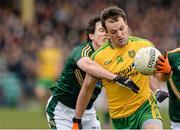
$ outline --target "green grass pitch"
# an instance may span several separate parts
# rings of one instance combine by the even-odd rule
[[[24,109],[6,108],[0,108],[0,129],[36,129],[47,129],[48,127],[48,126],[45,113],[44,110],[37,107],[33,107],[35,108]],[[168,115],[167,108],[160,108],[163,120],[163,124],[165,129],[169,129],[170,128],[170,124]],[[104,128],[103,125],[103,117],[101,112],[98,112],[98,114],[99,118],[102,123],[102,128]]]

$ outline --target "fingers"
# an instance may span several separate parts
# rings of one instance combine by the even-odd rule
[[[134,89],[131,90],[135,93],[138,93],[138,91]]]
[[[165,97],[167,97],[165,98],[169,97],[169,94],[167,92],[163,92]]]
[[[165,60],[166,59],[168,58],[168,54],[167,51],[165,51],[164,56]]]
[[[155,66],[158,70],[164,69],[164,66],[162,66],[158,64]]]
[[[169,94],[167,92],[160,90],[156,93],[157,102],[158,101],[160,103],[164,101],[165,99],[169,97]]]
[[[156,65],[160,65],[163,66],[164,64],[164,62],[158,61],[157,60]]]
[[[163,71],[162,69],[158,69],[154,71],[155,74],[160,73],[164,72]]]
[[[165,58],[162,56],[158,56],[158,60],[157,61],[161,62],[165,62]]]
[[[131,82],[132,90],[133,92],[138,93],[139,89],[140,90],[138,86],[133,82]]]
[[[155,74],[158,73],[163,73],[165,71],[161,70],[157,70],[156,69]]]
[[[138,90],[136,88],[132,87],[131,89],[134,93],[138,93]]]
[[[135,89],[139,91],[140,89],[135,83],[134,85]]]

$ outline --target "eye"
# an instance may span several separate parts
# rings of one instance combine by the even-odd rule
[[[105,29],[104,28],[100,28],[99,31],[100,32],[105,32]]]
[[[111,30],[110,33],[112,34],[116,34],[117,31],[113,30]]]
[[[121,26],[120,29],[121,31],[125,29],[125,26]]]

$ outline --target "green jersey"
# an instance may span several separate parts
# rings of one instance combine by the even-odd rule
[[[169,111],[170,119],[174,122],[180,122],[180,49],[178,52],[178,50],[168,54],[169,62],[172,68],[173,73],[168,82],[167,83],[168,88],[170,96],[169,99]]]
[[[56,83],[51,89],[53,94],[53,96],[57,97],[58,100],[65,105],[71,108],[75,109],[77,98],[81,88],[85,76],[85,72],[80,69],[77,65],[77,62],[80,58],[85,57],[90,57],[95,50],[94,49],[91,42],[90,41],[86,41],[73,49],[72,52],[66,61],[64,68],[61,75],[59,79]],[[87,109],[90,109],[92,107],[93,103],[97,97],[101,90],[101,84],[102,83],[98,82],[94,90],[93,94],[89,103],[87,107]]]

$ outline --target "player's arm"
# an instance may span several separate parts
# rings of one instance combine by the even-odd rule
[[[85,111],[88,104],[92,95],[94,89],[96,85],[97,79],[87,74],[86,73],[86,77],[85,78],[82,86],[77,100],[76,107],[75,115],[73,119],[73,129],[78,129],[82,128],[81,121],[84,111]]]
[[[153,92],[155,93],[160,87],[160,85],[158,81],[156,76],[154,75],[150,75],[152,76],[149,76],[150,83],[150,87]]]
[[[112,81],[113,81],[119,85],[127,88],[132,90],[133,92],[138,93],[139,89],[139,88],[131,79],[127,78],[126,78],[122,76],[117,75],[110,72],[105,69],[97,63],[94,61],[93,61],[88,57],[84,57],[77,61],[77,63],[78,67],[82,69],[84,71],[90,75],[92,75],[94,77],[101,79],[106,79]]]
[[[111,81],[118,75],[111,73],[105,69],[97,63],[89,58],[90,57],[83,57],[81,58],[77,61],[77,63],[78,67],[87,73],[97,78],[102,79],[112,80]]]
[[[84,111],[85,111],[88,104],[92,95],[94,89],[96,85],[97,79],[93,77],[90,75],[86,74],[86,76],[81,89],[80,91],[76,105],[76,109],[75,116],[79,118],[81,118],[83,115]]]
[[[157,75],[151,75],[153,76],[149,76],[150,82],[150,86],[151,90],[155,93],[156,98],[159,103],[163,102],[168,96],[169,98],[169,95],[166,91],[162,90],[161,90],[159,81],[158,80],[156,76]]]

